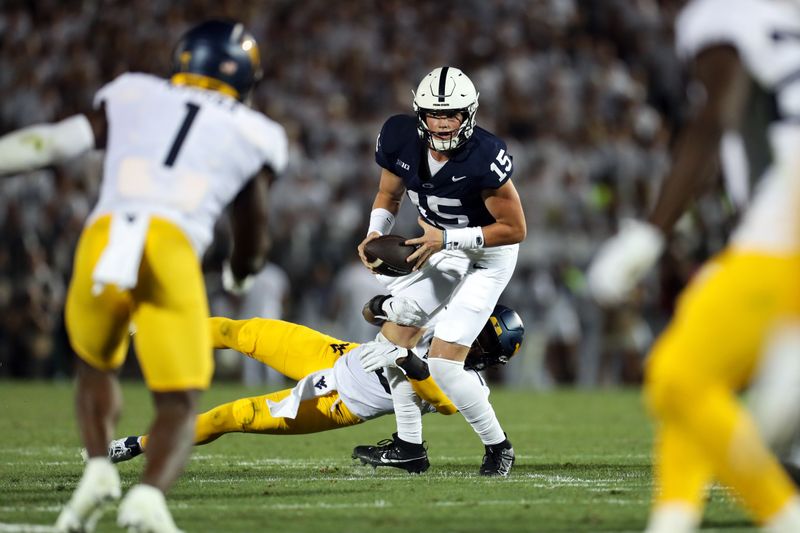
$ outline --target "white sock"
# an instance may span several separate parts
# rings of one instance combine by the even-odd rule
[[[764,526],[763,531],[771,533],[787,533],[800,531],[800,498],[795,496],[789,500],[789,502]]]
[[[700,522],[701,517],[695,508],[685,503],[676,501],[661,504],[652,510],[650,515],[645,533],[690,533],[696,530]]]
[[[755,377],[751,383],[748,401],[750,409],[764,439],[778,455],[785,455],[791,448],[793,438],[797,432],[800,418],[796,416],[796,407],[800,402],[800,358],[796,357],[800,349],[800,326],[793,322],[777,327],[771,334],[762,358],[759,363]]]
[[[422,444],[422,426],[421,401],[414,391],[410,383],[400,369],[388,367],[384,369],[392,392],[392,400],[394,406],[398,437],[407,442],[418,444]]]
[[[503,442],[506,438],[493,409],[484,391],[465,371],[463,362],[454,361],[436,357],[428,357],[428,363],[432,378],[458,409],[479,436],[485,445],[491,445]]]

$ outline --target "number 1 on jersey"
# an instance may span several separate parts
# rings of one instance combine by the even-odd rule
[[[163,164],[168,167],[172,167],[184,142],[190,128],[201,106],[190,102],[186,102],[187,112],[179,130],[174,140],[167,156]]]

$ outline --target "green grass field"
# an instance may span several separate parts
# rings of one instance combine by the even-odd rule
[[[432,466],[426,474],[415,476],[392,469],[375,469],[354,464],[349,455],[354,444],[373,443],[392,434],[394,419],[388,416],[356,427],[316,435],[283,437],[233,434],[196,449],[186,472],[169,496],[169,504],[178,525],[188,532],[236,532],[329,533],[436,532],[641,531],[645,524],[651,490],[650,453],[651,429],[635,390],[533,392],[495,389],[492,402],[517,452],[517,463],[509,479],[486,479],[476,475],[483,451],[479,440],[461,416],[426,415],[424,427]],[[0,381],[0,531],[44,531],[18,524],[53,524],[60,505],[67,500],[82,471],[70,384],[22,383]],[[726,492],[713,488],[703,530],[755,531]],[[146,429],[151,412],[148,394],[140,383],[124,385],[125,408],[118,435],[138,434]],[[220,383],[203,397],[204,408],[254,393],[252,389]],[[124,488],[134,483],[143,463],[138,459],[120,465]],[[116,531],[115,512],[106,513],[97,531]]]

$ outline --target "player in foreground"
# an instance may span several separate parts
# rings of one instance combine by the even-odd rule
[[[672,227],[696,188],[714,170],[722,132],[741,130],[749,149],[765,137],[770,140],[771,156],[756,197],[725,251],[709,262],[682,294],[674,320],[655,345],[646,367],[645,399],[658,425],[655,447],[655,474],[657,487],[648,527],[650,533],[695,531],[701,521],[707,486],[714,477],[733,488],[760,525],[773,532],[800,531],[800,500],[793,484],[762,440],[751,417],[737,400],[735,393],[751,381],[768,343],[791,347],[800,311],[800,220],[800,76],[800,9],[792,1],[730,0],[696,0],[688,4],[677,18],[676,39],[679,53],[692,62],[693,74],[702,91],[694,116],[680,136],[672,168],[649,223],[630,223],[602,249],[590,271],[590,284],[599,301],[613,303],[623,298],[642,272],[659,256],[664,234]],[[761,95],[771,111],[767,122],[744,127],[752,118],[745,111]]]
[[[420,83],[413,99],[414,116],[396,114],[385,122],[378,138],[375,158],[382,170],[366,237],[357,248],[363,263],[370,268],[363,249],[369,241],[390,232],[405,193],[418,209],[423,235],[406,243],[419,246],[409,259],[415,271],[397,278],[377,276],[392,295],[411,298],[425,316],[436,320],[428,360],[432,377],[468,421],[486,447],[479,473],[490,476],[507,476],[514,462],[514,451],[486,395],[463,368],[468,352],[514,272],[520,242],[526,237],[526,225],[521,202],[511,179],[513,164],[504,141],[475,124],[479,95],[470,79],[456,67],[440,67],[427,74]],[[404,441],[422,447],[422,426],[415,393],[404,379],[395,379],[394,361],[386,360],[399,436]],[[422,329],[388,322],[382,327],[380,340],[403,347],[413,347]]]
[[[57,531],[92,531],[104,504],[121,496],[119,475],[106,454],[122,406],[116,370],[123,364],[128,348],[130,322],[137,324],[135,343],[144,378],[153,395],[156,414],[150,433],[148,460],[139,484],[132,486],[118,507],[118,525],[139,532],[177,532],[163,495],[181,473],[190,450],[197,401],[201,391],[208,387],[213,373],[206,294],[199,260],[212,237],[212,228],[222,209],[233,200],[234,251],[229,268],[237,282],[258,271],[266,256],[265,215],[261,199],[269,170],[280,172],[287,163],[287,142],[283,127],[243,104],[261,73],[258,44],[239,22],[207,21],[185,33],[176,46],[171,80],[126,72],[96,93],[94,113],[74,116],[56,124],[33,126],[0,138],[0,173],[21,172],[79,154],[96,146],[106,148],[100,198],[84,228],[76,252],[65,312],[70,343],[78,355],[76,405],[78,425],[89,458],[80,482],[56,521]]]
[[[273,368],[285,376],[299,381],[295,388],[237,400],[216,407],[198,416],[195,426],[194,444],[199,445],[210,443],[225,434],[236,432],[285,435],[314,433],[351,426],[393,412],[390,388],[383,371],[364,372],[363,363],[383,356],[381,352],[399,350],[386,342],[371,342],[360,344],[339,340],[306,327],[284,321],[258,318],[239,320],[215,317],[209,321],[214,347],[235,349]],[[498,304],[476,340],[465,363],[470,379],[488,395],[488,389],[477,371],[492,366],[506,363],[522,342],[524,333],[518,315],[511,309]],[[422,414],[436,411],[448,415],[456,412],[455,407],[442,393],[430,377],[426,363],[409,350],[403,350],[404,354],[398,363],[414,388],[422,396],[430,398],[433,403],[421,402],[419,408]],[[150,438],[146,435],[113,440],[107,453],[112,462],[124,461],[140,455],[148,448]],[[379,464],[398,468],[415,473],[424,472],[429,466],[427,454],[416,456],[390,459]],[[514,330],[505,327],[505,322],[519,324]]]

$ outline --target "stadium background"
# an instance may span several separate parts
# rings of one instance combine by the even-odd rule
[[[291,142],[290,169],[273,185],[270,198],[271,261],[285,271],[289,288],[283,317],[349,340],[363,340],[375,333],[360,320],[360,306],[376,290],[354,251],[364,234],[380,171],[373,159],[374,139],[384,119],[394,113],[410,113],[411,90],[425,73],[441,63],[458,66],[469,74],[480,91],[479,125],[506,139],[515,163],[514,179],[526,210],[528,232],[514,277],[500,301],[520,311],[529,332],[523,354],[495,379],[536,388],[564,382],[586,386],[639,382],[641,357],[670,314],[675,296],[700,261],[719,247],[732,221],[731,210],[722,194],[708,194],[681,227],[658,271],[650,276],[630,306],[603,314],[586,294],[583,272],[597,245],[614,232],[621,217],[643,215],[667,168],[670,130],[681,120],[683,81],[671,44],[675,2],[664,0],[470,0],[448,2],[287,0],[241,2],[236,0],[194,1],[7,0],[0,10],[0,134],[32,123],[53,121],[88,109],[96,89],[126,70],[168,74],[173,42],[191,24],[214,15],[242,19],[260,42],[265,75],[255,94],[254,105],[287,127]],[[94,152],[67,165],[0,180],[0,378],[65,378],[71,374],[71,352],[64,332],[62,310],[73,250],[82,224],[95,200],[102,156]],[[209,294],[214,313],[241,313],[240,304],[220,290],[219,265],[227,251],[224,222],[205,261]],[[407,201],[396,232],[411,235],[417,228]],[[219,377],[236,376],[238,358],[220,355]]]

